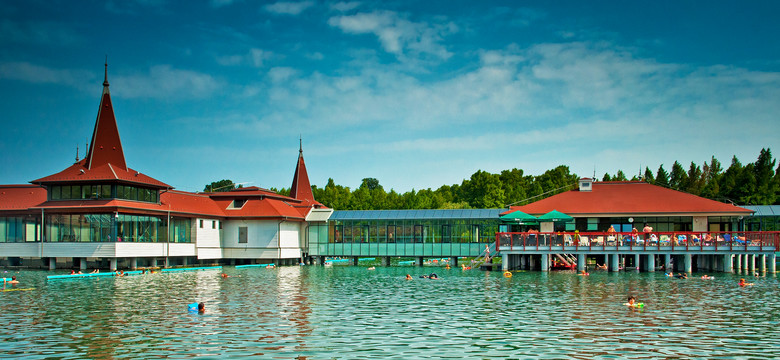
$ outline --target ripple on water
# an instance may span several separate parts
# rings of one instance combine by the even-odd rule
[[[270,269],[224,269],[231,277],[223,280],[216,271],[152,274],[122,278],[46,280],[47,272],[23,271],[16,275],[34,291],[0,292],[0,351],[5,357],[22,358],[246,358],[250,357],[323,359],[495,358],[624,358],[637,359],[690,357],[769,358],[780,357],[780,348],[777,344],[780,303],[777,277],[756,278],[754,287],[737,288],[738,276],[722,275],[711,281],[669,279],[661,274],[596,272],[585,278],[569,273],[518,272],[506,279],[501,274],[433,268],[381,268],[371,272],[362,267],[323,268],[311,266]],[[628,294],[637,295],[646,308],[634,311],[622,305]],[[202,315],[186,312],[186,303],[205,301],[208,311]],[[436,271],[442,280],[418,279],[416,275]],[[407,272],[415,276],[413,281],[402,280]]]

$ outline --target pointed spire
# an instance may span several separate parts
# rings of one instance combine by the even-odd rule
[[[104,80],[103,85],[104,87],[108,87],[109,85],[107,78],[107,56],[106,54],[105,67]]]
[[[106,59],[103,91],[90,146],[86,158],[85,167],[89,169],[109,163],[122,169],[128,170],[123,152],[122,146],[114,113],[107,80],[107,59]]]
[[[299,139],[299,156],[292,185],[290,191],[290,197],[300,200],[308,201],[313,203],[315,202],[307,172],[302,152],[302,139]]]

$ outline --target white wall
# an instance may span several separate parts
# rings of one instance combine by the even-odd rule
[[[219,229],[221,220],[205,218],[198,218],[194,220],[193,239],[197,247],[197,255],[199,259],[218,259],[222,258],[221,230]],[[200,222],[203,221],[203,228],[200,227]]]
[[[223,247],[223,258],[264,259],[299,258],[301,253],[300,244],[300,222],[272,220],[228,220],[224,222],[222,243]],[[239,227],[247,227],[247,243],[238,243]]]

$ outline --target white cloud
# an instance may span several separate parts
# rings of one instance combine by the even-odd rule
[[[248,52],[244,54],[224,55],[215,57],[215,61],[220,65],[225,66],[235,66],[247,64],[254,67],[263,67],[266,61],[274,58],[275,54],[271,51],[255,48],[251,48]]]
[[[46,83],[70,86],[84,90],[85,79],[89,80],[94,79],[94,74],[83,70],[54,69],[25,62],[8,62],[4,63],[0,63],[0,78],[35,83]]]
[[[352,2],[340,2],[334,3],[330,5],[331,9],[336,11],[343,12],[347,12],[356,8],[360,6],[361,4],[360,2],[354,1]]]
[[[264,6],[264,9],[269,12],[277,14],[290,15],[298,15],[310,7],[314,6],[314,2],[310,1],[304,1],[300,2],[278,2]]]
[[[126,98],[156,98],[160,99],[191,98],[204,98],[212,95],[224,86],[223,82],[214,78],[210,75],[187,70],[174,69],[169,65],[157,65],[150,68],[148,74],[124,75],[119,75],[109,79],[111,83],[121,88],[121,91],[116,91],[114,96]]]
[[[273,83],[277,83],[287,81],[289,80],[298,74],[298,70],[288,67],[274,67],[269,70],[268,75]]]
[[[264,65],[264,61],[270,59],[272,55],[272,52],[260,49],[252,48],[254,49],[250,49],[250,55],[253,66],[257,67],[261,67]]]
[[[427,54],[445,60],[453,55],[442,44],[443,36],[457,31],[457,27],[451,21],[433,25],[422,22],[413,22],[401,17],[398,13],[390,11],[375,11],[371,13],[361,13],[353,15],[331,17],[328,21],[329,25],[340,29],[346,33],[357,34],[372,34],[377,37],[385,51],[400,56],[409,54],[414,55]]]
[[[5,42],[11,42],[28,45],[32,44],[61,47],[67,47],[84,41],[83,37],[67,26],[63,24],[51,22],[15,22],[5,19],[0,20],[0,43]]]

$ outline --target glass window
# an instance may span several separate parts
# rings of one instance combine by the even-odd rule
[[[239,227],[239,232],[238,243],[247,243],[248,241],[247,233],[248,229],[247,227]]]
[[[101,198],[112,198],[111,185],[103,184],[105,185],[101,185]]]
[[[200,219],[202,220],[199,220],[199,227],[202,229],[204,226],[204,220]]]
[[[71,199],[71,187],[69,186],[62,186],[62,190],[61,199]]]
[[[54,200],[58,200],[62,198],[61,195],[61,186],[52,186],[51,189],[51,199]]]
[[[216,221],[213,220],[211,221],[212,229],[216,229]]]

